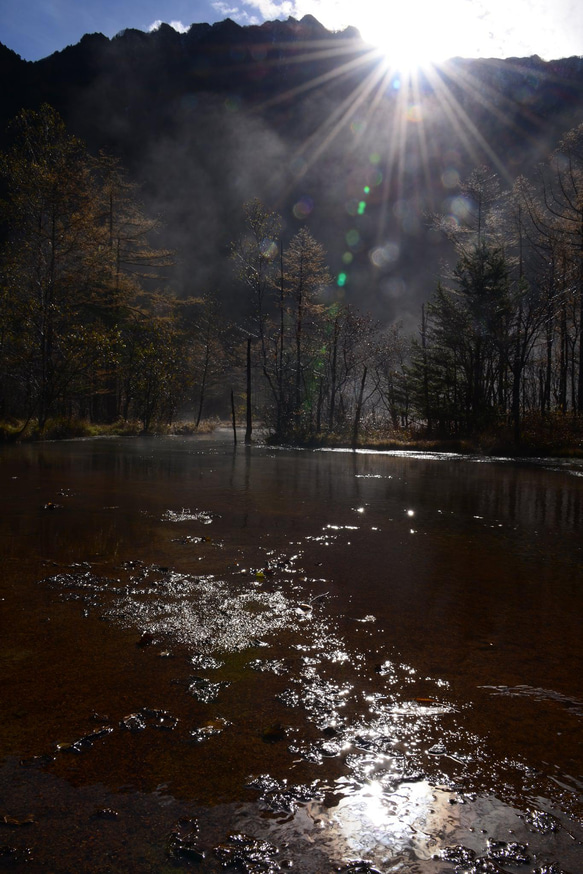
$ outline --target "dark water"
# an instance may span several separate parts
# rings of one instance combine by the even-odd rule
[[[314,872],[528,872],[578,874],[583,870],[583,465],[575,463],[490,461],[458,457],[234,448],[219,435],[211,439],[183,438],[78,441],[3,449],[0,455],[0,547],[1,669],[0,870],[61,872],[282,871]]]

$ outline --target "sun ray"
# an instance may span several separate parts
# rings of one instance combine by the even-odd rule
[[[309,165],[313,164],[331,143],[343,127],[349,123],[357,110],[361,107],[380,80],[378,68],[370,73],[366,78],[331,114],[314,133],[311,138],[304,143],[299,151],[299,155],[308,150],[315,140],[328,128],[332,127],[315,149],[310,158]]]
[[[507,182],[511,182],[511,176],[505,163],[478,128],[476,124],[462,106],[444,80],[438,69],[434,68],[435,72],[434,91],[443,108],[447,111],[450,118],[455,121],[456,130],[462,135],[469,148],[469,153],[472,157],[475,164],[483,163],[481,157],[471,146],[465,132],[470,133],[474,140]]]
[[[432,212],[434,208],[430,172],[429,150],[425,122],[425,114],[422,108],[419,121],[416,127],[417,138],[419,142],[421,157],[422,168],[425,182],[425,190],[430,194],[430,208]],[[419,77],[416,71],[412,78],[412,89],[416,104],[422,107],[422,99]]]
[[[370,60],[370,51],[359,57],[345,63],[329,71],[311,79],[306,82],[285,91],[277,95],[262,102],[255,107],[256,111],[262,111],[268,108],[294,99],[320,86],[348,76]]]
[[[272,70],[291,65],[313,64],[306,80],[268,97],[248,110],[259,113],[280,106],[301,104],[306,97],[309,114],[299,123],[305,132],[294,151],[287,180],[275,198],[282,204],[301,179],[308,177],[326,155],[343,166],[348,193],[347,214],[353,216],[360,231],[359,218],[370,205],[376,226],[363,221],[363,241],[375,247],[411,234],[423,233],[422,218],[434,211],[442,180],[441,159],[440,148],[459,149],[465,165],[488,163],[508,182],[511,175],[499,142],[491,140],[466,104],[466,98],[486,112],[505,130],[521,131],[521,120],[528,126],[529,114],[527,109],[519,116],[510,98],[501,99],[494,85],[486,85],[465,71],[462,58],[441,64],[405,65],[359,40],[340,38],[336,41],[305,42],[299,51],[297,44],[285,48],[279,58],[269,58],[269,46],[264,46],[269,60],[258,62],[258,68]],[[348,207],[356,193],[359,213],[351,212]],[[366,262],[371,270],[378,270],[378,264],[360,259],[360,271]],[[371,187],[366,180],[376,177],[378,181]],[[449,131],[438,122],[445,117]],[[323,95],[310,104],[313,93]],[[359,175],[362,180],[359,194]]]
[[[467,70],[460,71],[452,61],[440,67],[443,73],[469,95],[471,99],[478,103],[506,127],[512,130],[522,138],[528,138],[532,145],[536,146],[541,132],[544,131],[544,120],[529,110],[528,106],[495,89],[486,82],[478,80],[474,75]],[[522,118],[536,129],[538,133],[529,135],[528,131],[518,123],[517,117]],[[516,64],[513,68],[514,72],[528,75],[532,72]]]

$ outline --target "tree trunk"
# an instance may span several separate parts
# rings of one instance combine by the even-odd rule
[[[356,449],[361,414],[362,404],[367,373],[367,368],[365,365],[363,372],[358,398],[354,422],[352,440],[352,447]]]
[[[567,410],[567,385],[568,363],[568,348],[565,303],[563,302],[561,308],[560,337],[560,362],[559,385],[559,408],[564,415]]]
[[[236,420],[235,412],[234,393],[232,388],[231,391],[231,403],[232,423],[234,443],[235,447],[237,445],[237,441]]]
[[[247,338],[247,354],[246,377],[247,381],[246,390],[246,421],[245,444],[250,444],[252,435],[252,417],[251,394],[251,339]]]
[[[302,374],[301,361],[302,329],[303,325],[303,296],[301,284],[300,285],[298,299],[298,303],[296,329],[296,363],[295,386],[295,403],[296,413],[299,414],[301,405],[301,378]],[[300,274],[300,283],[302,282],[302,278]]]
[[[333,432],[335,412],[336,392],[337,370],[337,351],[339,330],[338,317],[335,318],[334,325],[333,345],[332,354],[331,379],[330,400],[328,427],[329,432]]]
[[[280,320],[279,331],[279,350],[278,387],[277,414],[277,433],[281,433],[284,405],[284,347],[285,331],[284,308],[284,294],[285,290],[283,248],[283,241],[280,239],[280,288],[279,311]]]
[[[520,411],[522,364],[520,361],[516,361],[513,370],[512,403],[513,438],[516,446],[520,443],[521,435],[521,420]]]
[[[427,324],[425,310],[425,305],[422,305],[421,311],[422,315],[421,337],[422,347],[423,369],[423,387],[425,412],[427,427],[427,433],[431,435],[432,429],[432,421],[429,412],[429,380],[428,373],[427,350]]]
[[[205,395],[206,383],[210,359],[210,347],[208,337],[205,349],[205,356],[201,384],[199,399],[199,402],[195,427],[198,429],[201,419]]]
[[[542,414],[550,413],[551,397],[552,371],[552,357],[553,335],[553,327],[550,318],[547,325],[546,348],[545,377],[544,390],[544,398],[542,406]]]
[[[322,378],[320,375],[317,406],[316,425],[316,433],[320,434],[321,430],[321,418],[323,399],[323,391]]]
[[[579,415],[583,413],[583,293],[582,291],[580,311],[580,326],[579,349],[578,385],[577,394],[577,407]]]

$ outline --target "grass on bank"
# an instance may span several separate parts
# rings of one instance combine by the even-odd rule
[[[171,425],[155,424],[145,433],[141,422],[121,420],[110,424],[98,424],[80,419],[56,418],[48,420],[43,430],[39,429],[37,421],[32,420],[25,422],[16,420],[0,421],[0,442],[30,442],[44,440],[58,440],[102,436],[140,436],[146,433],[151,435],[174,435],[205,434],[212,433],[219,423],[214,420],[201,421],[198,428],[191,422],[176,422]]]
[[[364,422],[355,448],[398,451],[445,452],[493,456],[522,457],[530,456],[583,458],[583,417],[555,413],[544,417],[533,415],[524,418],[519,443],[515,441],[513,430],[510,425],[500,425],[470,436],[460,436],[430,433],[425,428],[415,427],[387,430],[369,427]],[[295,439],[280,440],[268,438],[268,442],[276,444],[280,442],[315,448],[353,448],[351,432],[347,431],[334,433],[326,432],[303,434]]]
[[[583,458],[583,416],[556,414],[525,417],[519,443],[515,443],[512,429],[508,426],[500,426],[470,437],[464,437],[430,434],[422,428],[406,428],[390,431],[364,426],[361,431],[356,448],[401,451],[448,452],[497,456],[545,456]],[[0,420],[0,442],[23,442],[103,436],[140,436],[145,434],[142,423],[137,421],[121,421],[111,424],[96,424],[88,421],[63,417],[49,420],[41,432],[36,421]],[[316,433],[291,434],[279,440],[268,436],[266,442],[317,448],[352,448],[350,432]],[[155,423],[147,433],[154,436],[211,434],[221,423],[217,418],[202,421],[197,429],[193,422],[177,422],[170,425]],[[254,437],[264,433],[260,426],[255,425]],[[243,429],[238,427],[241,442]],[[230,423],[222,423],[230,428]]]

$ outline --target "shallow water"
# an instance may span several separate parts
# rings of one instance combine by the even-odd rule
[[[101,439],[5,448],[0,452],[0,542],[1,674],[0,870],[68,872],[274,871],[327,872],[530,872],[575,874],[583,869],[583,545],[583,465],[573,462],[491,460],[456,456],[232,447],[220,434],[211,438]]]

